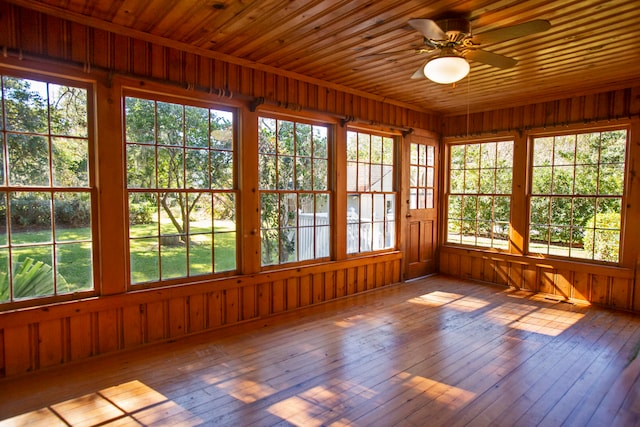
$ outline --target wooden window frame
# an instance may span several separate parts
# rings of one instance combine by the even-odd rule
[[[260,266],[264,271],[285,265],[314,263],[332,258],[333,246],[334,212],[335,208],[332,176],[333,160],[332,156],[333,132],[333,125],[323,121],[264,112],[258,114],[258,189],[260,204]],[[294,138],[292,152],[280,152],[278,136],[281,123],[292,123]],[[273,151],[262,147],[260,132],[262,120],[274,121],[276,127]],[[308,155],[301,154],[297,151],[299,142],[296,130],[298,125],[311,126],[311,138]],[[262,162],[274,161],[275,175],[271,178],[276,180],[272,185],[264,185],[260,176]],[[311,181],[299,188],[298,164],[307,160],[311,166]],[[286,159],[290,159],[291,163],[292,182],[286,185],[281,182],[279,166]],[[314,127],[325,129],[324,138],[324,157],[316,154],[314,134]],[[277,218],[264,218],[263,205],[270,200],[277,205]],[[277,248],[274,259],[270,254],[268,261],[265,257],[265,241],[272,242],[277,234]],[[317,183],[315,168],[324,162],[326,182]],[[307,213],[304,218],[299,210],[306,200],[312,203],[311,213]],[[283,233],[294,236],[293,247],[284,249],[285,241],[292,242],[291,239],[282,239]],[[289,209],[282,209],[283,204],[295,206],[296,214],[290,215]]]
[[[471,247],[479,249],[506,252],[510,250],[511,242],[511,205],[513,198],[513,189],[511,185],[513,178],[513,170],[515,143],[514,139],[486,139],[488,140],[466,141],[448,145],[447,155],[446,184],[446,205],[444,226],[445,234],[445,244]],[[460,198],[460,216],[454,219],[458,224],[460,231],[454,234],[460,236],[458,241],[454,241],[450,232],[452,219],[451,215],[452,198]],[[506,167],[498,167],[498,144],[511,144],[510,150],[511,154],[510,165]],[[459,168],[452,168],[452,152],[456,147],[464,147],[463,166]],[[467,148],[477,146],[479,150],[478,159],[478,164],[467,167]],[[483,168],[482,155],[484,145],[494,147],[495,154],[492,159],[493,166],[490,162]],[[503,214],[501,218],[496,218],[496,200],[506,199],[509,206],[508,214]],[[491,206],[490,218],[479,219],[480,201],[488,202]],[[462,175],[462,189],[452,189],[452,171],[459,171]],[[482,172],[493,174],[493,191],[487,191],[487,184],[483,190]],[[464,239],[463,227],[465,223],[472,226],[475,231],[472,242]],[[500,173],[507,173],[509,177],[509,191],[498,192],[499,188],[507,189],[506,184],[497,182]],[[473,215],[465,216],[464,209],[466,200],[469,200]],[[484,224],[489,236],[479,237],[479,224]],[[504,229],[505,225],[506,229],[501,232],[495,230],[499,228]],[[498,234],[506,238],[496,238]]]
[[[398,247],[398,211],[397,170],[398,136],[366,129],[348,127],[346,134],[346,149],[344,154],[347,160],[346,190],[347,208],[346,214],[347,220],[346,248],[348,256],[354,256],[394,250]],[[381,158],[379,162],[372,162],[371,157],[372,137],[381,138]],[[360,135],[366,136],[369,140],[368,158],[360,158]],[[372,181],[374,166],[380,168],[381,180],[379,189],[374,188]],[[382,200],[385,213],[382,218],[376,218],[375,211],[376,200]],[[355,136],[356,152],[356,158],[350,158],[348,153],[350,141]],[[383,244],[376,245],[376,227],[383,230],[382,238]],[[384,152],[385,140],[391,140],[392,153],[388,155]],[[362,208],[367,199],[371,199],[371,207],[367,209]],[[362,216],[364,210],[369,210],[369,218]],[[391,204],[393,212],[387,213]],[[348,171],[355,166],[355,173]],[[385,185],[391,187],[391,190],[385,189]],[[385,173],[385,167],[391,169]],[[385,184],[386,180],[390,180],[390,184]],[[351,182],[354,177],[356,182]]]
[[[125,207],[127,218],[129,218],[130,206],[130,195],[137,193],[155,193],[157,197],[159,210],[158,215],[161,216],[160,199],[162,193],[178,193],[187,197],[201,193],[206,194],[212,199],[217,195],[227,195],[233,198],[235,217],[235,228],[229,232],[234,232],[235,252],[233,269],[216,270],[216,264],[215,255],[216,249],[214,240],[217,233],[212,225],[211,232],[212,236],[211,249],[211,272],[199,273],[190,273],[190,249],[186,248],[186,261],[185,267],[186,275],[162,278],[162,265],[161,242],[163,238],[172,236],[162,233],[159,222],[157,234],[148,238],[158,238],[158,280],[133,282],[131,254],[131,240],[137,240],[131,237],[130,220],[126,221],[127,284],[133,289],[157,286],[177,285],[201,281],[205,279],[231,276],[238,273],[240,255],[238,209],[241,203],[238,185],[239,158],[238,125],[239,115],[236,108],[216,104],[212,102],[204,101],[156,92],[140,91],[128,88],[123,90],[122,111],[122,128],[124,151],[125,196],[126,198]],[[158,181],[158,148],[171,147],[182,149],[185,153],[196,146],[190,146],[186,143],[187,127],[185,112],[187,107],[192,107],[219,111],[231,114],[233,118],[232,129],[232,141],[230,149],[202,148],[208,152],[208,157],[214,152],[222,151],[230,153],[233,158],[231,184],[230,188],[213,188],[210,181],[208,188],[196,188],[187,186],[187,165],[184,156],[182,164],[183,174],[183,184],[179,187],[162,187]],[[141,144],[137,142],[129,142],[126,137],[127,127],[127,113],[126,102],[127,98],[135,98],[154,102],[155,141],[149,144]],[[152,188],[129,188],[128,183],[127,160],[127,147],[139,145],[153,147],[155,151],[155,165],[156,185]],[[159,143],[158,139],[157,118],[157,103],[173,104],[181,106],[183,110],[183,141],[181,145],[167,145]],[[188,237],[186,245],[190,244],[191,237],[199,233],[192,233],[186,228],[183,234]],[[208,141],[211,141],[211,130],[209,129]],[[210,220],[215,221],[213,211]],[[212,171],[209,167],[209,179]]]
[[[622,260],[628,174],[629,142],[630,126],[623,124],[617,126],[576,128],[570,131],[529,133],[530,154],[528,161],[529,175],[527,197],[527,233],[526,242],[527,254],[571,260],[577,262],[584,262],[614,265],[622,265]],[[622,187],[618,194],[600,194],[600,182],[596,182],[596,190],[594,194],[576,190],[576,170],[580,167],[596,166],[598,175],[602,166],[614,164],[601,161],[601,150],[598,151],[598,163],[580,163],[576,160],[572,163],[556,164],[553,158],[550,165],[535,165],[535,140],[552,138],[553,142],[552,156],[555,156],[555,143],[556,139],[571,137],[575,139],[574,146],[574,159],[578,150],[578,136],[599,133],[622,131],[626,132],[625,150],[622,162],[614,163],[621,167]],[[551,245],[551,231],[547,239],[546,251],[534,250],[531,238],[533,227],[564,228],[569,229],[569,235],[573,238],[574,232],[579,232],[585,227],[574,224],[574,213],[575,202],[580,199],[593,199],[595,218],[601,202],[605,203],[617,200],[619,205],[620,222],[618,228],[609,230],[608,226],[599,226],[598,221],[594,225],[592,241],[596,241],[595,234],[597,230],[605,231],[617,231],[617,255],[617,260],[596,259],[596,243],[591,250],[591,257],[583,257],[575,254],[580,254],[583,250],[570,242],[565,253],[552,253],[551,247],[558,245]],[[535,173],[537,169],[548,168],[552,169],[552,180],[554,171],[557,167],[570,168],[572,177],[570,192],[558,192],[552,188],[546,192],[535,192]],[[570,203],[570,224],[552,224],[551,211],[554,200]],[[544,224],[533,222],[534,209],[532,205],[535,198],[549,198],[549,222]],[[546,246],[539,242],[536,247]],[[585,234],[590,232],[585,228]],[[553,186],[553,181],[548,185]]]
[[[4,180],[0,185],[0,189],[6,196],[4,207],[8,208],[9,195],[14,192],[47,194],[47,198],[50,202],[51,214],[50,218],[52,237],[50,242],[41,242],[37,246],[50,246],[52,255],[52,272],[54,284],[53,294],[22,298],[14,298],[11,281],[12,273],[8,270],[7,279],[10,290],[9,299],[0,303],[0,310],[7,310],[86,298],[98,294],[99,262],[98,222],[98,201],[96,185],[96,161],[95,120],[96,114],[95,101],[96,87],[93,81],[54,74],[25,71],[15,68],[7,69],[0,67],[0,76],[37,81],[47,84],[78,88],[86,91],[86,136],[56,134],[51,128],[49,109],[46,132],[29,132],[8,130],[4,122],[0,128],[0,141],[2,141],[2,164]],[[7,134],[39,136],[47,140],[49,164],[49,185],[12,185],[9,181],[9,164]],[[62,138],[74,140],[87,140],[87,186],[62,186],[54,184],[53,147],[53,138]],[[56,231],[55,194],[88,194],[90,207],[90,235],[88,239],[58,240]],[[72,244],[89,244],[91,253],[90,258],[91,283],[88,287],[70,292],[59,292],[56,285],[59,280],[59,252],[64,246]],[[5,213],[6,229],[8,234],[6,244],[2,245],[9,253],[8,268],[13,269],[12,253],[14,249],[32,247],[34,245],[12,245],[9,236],[11,232],[10,219]],[[4,96],[0,104],[1,120],[5,120],[4,109]]]

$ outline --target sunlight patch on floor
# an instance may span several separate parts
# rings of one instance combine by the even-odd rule
[[[408,302],[418,304],[434,307],[442,306],[450,303],[453,301],[463,298],[465,295],[440,291],[434,291],[408,300]]]
[[[471,312],[482,308],[490,304],[489,302],[478,298],[458,294],[439,291],[436,291],[408,300],[408,302],[432,307],[438,307],[447,306],[463,312]]]
[[[240,378],[234,378],[218,385],[218,387],[224,390],[229,395],[244,403],[251,403],[269,396],[277,392],[277,390],[266,384],[262,384],[254,381]]]
[[[417,375],[411,375],[404,383],[404,386],[412,388],[418,391],[425,396],[431,401],[435,401],[449,409],[457,409],[465,405],[477,395],[470,391],[431,379]]]
[[[583,318],[584,314],[577,313],[569,319],[565,311],[549,308],[541,308],[522,317],[509,326],[517,329],[526,331],[539,333],[550,336],[557,336],[569,328]]]
[[[71,399],[1,421],[0,426],[65,426],[124,425],[169,425],[176,426],[197,424],[203,422],[192,415],[186,410],[160,393],[139,381],[135,380],[89,394]]]

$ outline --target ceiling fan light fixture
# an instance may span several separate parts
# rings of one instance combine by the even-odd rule
[[[449,84],[457,82],[466,76],[469,72],[470,66],[466,59],[452,52],[448,52],[444,51],[437,57],[429,61],[424,67],[423,71],[425,76],[436,83],[443,84]]]

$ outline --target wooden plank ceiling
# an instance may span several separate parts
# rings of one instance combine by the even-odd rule
[[[604,88],[627,87],[640,81],[640,9],[636,0],[500,0],[440,0],[428,1],[384,0],[376,1],[326,0],[128,0],[108,1],[80,0],[7,0],[13,3],[123,34],[143,33],[159,44],[181,45],[210,51],[212,56],[250,66],[279,68],[289,75],[301,75],[373,94],[447,115],[489,110],[595,92]],[[374,53],[411,49],[423,46],[423,37],[406,23],[413,18],[439,18],[461,16],[470,20],[474,34],[537,19],[548,19],[553,27],[545,32],[509,41],[482,46],[488,51],[515,58],[519,62],[514,68],[503,70],[472,61],[470,76],[456,85],[441,85],[425,80],[411,80],[411,76],[426,60],[425,54],[406,53],[370,57]]]

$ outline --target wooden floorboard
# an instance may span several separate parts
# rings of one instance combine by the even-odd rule
[[[582,426],[587,425],[640,426],[640,360],[636,357],[640,347],[640,316],[590,306],[553,301],[527,292],[436,276],[229,328],[97,358],[0,381],[0,425],[72,426],[169,425],[291,426],[440,426]]]

